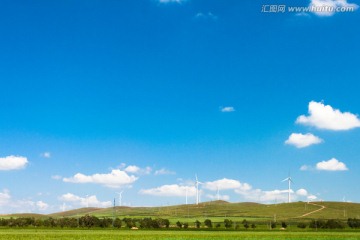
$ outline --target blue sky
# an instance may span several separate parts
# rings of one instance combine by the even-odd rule
[[[39,1],[34,2],[20,1],[1,1],[0,6],[0,111],[0,212],[55,212],[60,210],[88,206],[108,206],[119,191],[123,191],[123,204],[134,206],[156,206],[185,203],[185,195],[188,190],[189,204],[195,201],[195,173],[200,178],[201,202],[217,199],[217,188],[221,198],[232,202],[249,201],[271,203],[287,201],[287,184],[281,181],[290,174],[294,182],[291,193],[292,200],[360,201],[359,191],[354,184],[360,180],[358,174],[360,170],[358,140],[360,136],[360,103],[358,99],[360,42],[358,2],[333,0],[286,1],[286,12],[261,12],[265,6],[284,4],[277,1],[156,0],[90,1]],[[353,7],[353,12],[289,12],[288,7]]]

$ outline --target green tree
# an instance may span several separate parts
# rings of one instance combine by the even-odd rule
[[[134,220],[131,218],[124,218],[123,220],[126,226],[126,227],[131,228],[135,226],[136,226]]]
[[[307,224],[303,222],[299,222],[297,225],[298,229],[299,228],[305,229],[307,226]]]
[[[233,220],[225,219],[224,222],[225,229],[226,227],[227,229],[232,227],[233,222],[231,221]]]
[[[249,223],[245,218],[242,222],[243,225],[246,230],[250,227],[250,224]]]
[[[176,222],[177,227],[182,228],[182,226],[183,224],[179,221]]]
[[[196,228],[200,228],[201,224],[201,222],[197,220],[195,222],[195,226]]]
[[[271,226],[271,230],[272,229],[276,228],[276,222],[272,221],[270,225]]]
[[[210,219],[206,219],[204,222],[204,225],[209,228],[212,228],[212,221]]]
[[[119,218],[115,218],[113,225],[115,228],[121,228],[122,224],[122,222]]]

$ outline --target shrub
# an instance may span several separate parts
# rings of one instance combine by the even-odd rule
[[[303,222],[301,222],[297,224],[297,227],[300,228],[305,229],[307,226],[307,224]]]

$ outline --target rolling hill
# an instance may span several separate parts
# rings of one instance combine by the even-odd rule
[[[187,205],[181,205],[157,207],[134,207],[88,208],[81,208],[63,212],[59,212],[47,215],[33,214],[17,214],[5,215],[8,217],[26,217],[30,216],[35,217],[79,217],[87,214],[99,217],[109,217],[116,216],[121,218],[126,217],[134,217],[139,218],[146,217],[176,219],[203,219],[207,218],[218,219],[230,218],[241,219],[250,219],[267,220],[275,218],[279,220],[293,220],[326,219],[337,219],[360,218],[360,203],[332,202],[315,202],[311,203],[301,202],[274,204],[263,204],[247,202],[239,203],[230,203],[223,201],[213,201],[211,202],[205,202],[198,205],[191,204]]]

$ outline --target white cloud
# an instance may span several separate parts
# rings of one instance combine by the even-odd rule
[[[57,180],[61,180],[62,178],[62,176],[58,175],[55,175],[51,176],[52,179]]]
[[[289,190],[270,190],[252,189],[246,188],[248,189],[236,189],[235,192],[236,193],[242,196],[246,201],[259,202],[267,203],[280,202],[287,202],[288,200],[288,194]],[[303,198],[308,196],[309,195],[307,190],[305,189],[300,189],[295,192],[291,189],[290,190],[290,197],[292,202],[296,201],[300,198]]]
[[[3,206],[8,204],[11,198],[9,190],[5,189],[4,188],[3,192],[0,192],[0,206]]]
[[[122,171],[118,169],[114,169],[116,170],[113,170],[109,173],[105,174],[101,174],[97,173],[92,175],[85,175],[81,173],[76,173],[73,177],[67,178],[63,178],[64,183],[65,182],[78,183],[91,183],[103,185],[107,187],[114,188],[122,187],[125,186],[130,185],[135,182],[138,178],[132,175],[128,175],[125,171]]]
[[[360,127],[360,122],[359,118],[355,115],[349,112],[344,112],[344,113],[337,109],[333,109],[330,105],[324,105],[324,103],[311,101],[308,107],[309,116],[302,115],[297,118],[296,123],[301,124],[312,126],[320,129],[333,130],[337,131],[342,130],[347,130],[355,128]]]
[[[188,0],[158,0],[159,3],[164,3],[162,4],[171,3],[176,3],[180,4],[185,2]]]
[[[108,207],[112,206],[111,201],[102,201],[104,202],[99,201],[95,195],[94,195],[83,197],[78,196],[71,193],[66,193],[68,194],[63,194],[60,198],[59,196],[59,200],[66,202],[70,202],[78,206],[85,207],[89,206],[90,207]]]
[[[40,155],[44,158],[51,158],[51,153],[49,152],[45,152]]]
[[[41,201],[33,202],[35,201],[24,199],[26,200],[19,200],[13,199],[11,195],[10,196],[10,191],[6,189],[4,189],[0,194],[0,211],[3,213],[17,213],[22,212],[20,213],[37,212],[41,212],[45,211],[49,208],[48,204],[40,200]]]
[[[25,168],[28,163],[28,161],[26,157],[19,156],[15,156],[11,155],[12,156],[8,156],[1,158],[0,159],[0,170],[5,170],[3,171],[12,170],[16,170]]]
[[[49,205],[46,203],[42,201],[38,201],[37,200],[36,205],[38,209],[43,211],[48,209]]]
[[[195,196],[196,192],[196,188],[193,186],[182,186],[177,184],[174,184],[170,185],[165,185],[155,188],[147,189],[143,189],[138,193],[148,195],[159,196],[174,197],[172,196],[178,197],[182,196],[182,197],[189,196]]]
[[[203,184],[203,188],[206,189],[213,191],[216,191],[217,189],[221,190],[236,189],[248,190],[252,188],[251,187],[249,184],[245,183],[240,183],[239,181],[231,179],[224,178],[222,179],[211,182],[206,182]]]
[[[327,161],[323,161],[316,164],[316,168],[317,170],[328,171],[344,171],[348,170],[348,169],[344,163],[337,160],[338,159],[333,158]]]
[[[310,133],[305,134],[297,133],[292,133],[289,137],[285,142],[285,144],[292,145],[293,145],[298,148],[304,148],[314,144],[318,144],[323,142],[324,141],[320,138]]]
[[[326,161],[324,161],[318,162],[315,166],[305,165],[301,166],[300,169],[302,171],[312,171],[316,170],[323,171],[344,171],[348,170],[347,166],[342,162],[341,162],[334,158],[331,159]]]
[[[222,112],[234,112],[235,110],[235,108],[230,106],[226,107],[221,107],[220,110]]]
[[[347,8],[351,8],[355,10],[358,8],[358,5],[346,2],[348,1],[346,0],[311,0],[309,7],[312,9],[311,12],[319,16],[332,16],[336,13],[335,9],[338,8],[343,8],[343,9]]]
[[[176,172],[168,170],[164,168],[161,169],[157,170],[156,170],[154,174],[157,175],[172,175],[176,174]]]
[[[228,195],[220,195],[220,193],[218,197],[217,194],[211,195],[213,194],[207,194],[206,197],[212,200],[218,200],[219,197],[219,200],[229,201],[230,200],[230,196]]]
[[[140,169],[139,167],[134,165],[129,165],[131,166],[128,166],[123,170],[129,173],[137,173],[141,170]]]
[[[210,20],[216,21],[218,18],[217,16],[210,12],[206,13],[205,13],[200,12],[196,14],[195,17],[195,18],[199,19]]]
[[[253,189],[245,191],[237,189],[236,188],[235,192],[243,196],[247,201],[260,202],[275,202],[273,201],[280,202],[287,202],[288,198],[288,190],[276,190],[266,191],[259,189]],[[290,190],[291,196],[292,201],[296,200],[296,195],[293,194],[293,190]]]
[[[317,196],[313,195],[309,195],[308,197],[307,195],[307,199],[310,201],[313,201],[317,199]]]
[[[301,171],[306,171],[314,169],[310,166],[308,165],[302,165],[300,168]]]
[[[307,196],[308,194],[307,190],[305,189],[300,189],[296,191],[296,194],[300,196]]]
[[[152,168],[151,167],[141,168],[137,166],[133,165],[131,165],[127,166],[124,170],[126,172],[136,174],[150,174],[152,170]]]

